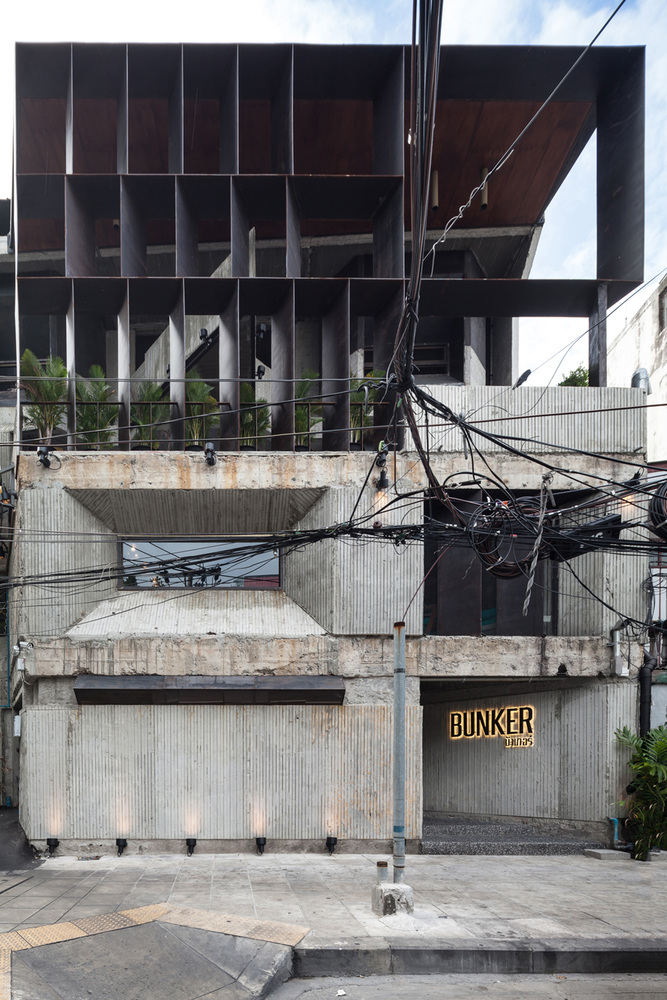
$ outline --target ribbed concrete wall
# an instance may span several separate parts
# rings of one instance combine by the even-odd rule
[[[73,711],[51,708],[23,712],[21,821],[29,838],[37,841],[53,834],[61,839],[96,840],[125,836],[141,840],[183,838],[189,835],[204,839],[247,839],[261,834],[273,839],[321,839],[330,833],[341,839],[389,839],[392,834],[392,712],[388,706],[357,705],[340,707],[312,706],[85,706]],[[407,708],[407,836],[413,838],[421,835],[421,708]]]
[[[627,780],[627,752],[615,746],[614,731],[624,725],[635,726],[637,713],[637,683],[619,681],[549,692],[425,706],[424,711],[424,811],[451,815],[468,814],[598,821],[617,813],[614,803],[622,798]],[[530,705],[535,708],[534,748],[505,748],[502,736],[453,739],[449,737],[449,712],[501,707],[509,705]]]
[[[101,536],[108,535],[108,528],[68,494],[57,481],[22,490],[16,516],[16,539],[12,553],[12,573],[16,576],[59,574],[76,574],[92,568],[97,573],[86,581],[74,580],[70,583],[62,577],[59,583],[47,582],[38,586],[26,586],[11,592],[11,636],[23,635],[30,640],[43,635],[56,635],[65,630],[102,600],[117,592],[116,580],[108,578],[117,571],[118,555],[115,539],[109,540]]]
[[[649,613],[649,591],[646,585],[650,574],[649,561],[647,555],[605,551],[585,553],[559,566],[559,635],[606,635],[620,617],[630,617],[643,622]],[[624,523],[648,518],[648,504],[645,498],[639,495],[629,503],[611,502],[607,508],[600,508],[596,516],[603,516],[607,513],[619,514]],[[634,527],[621,533],[621,537],[630,540],[648,540],[649,531]],[[587,516],[583,514],[577,518],[570,516],[571,523],[587,521]],[[606,607],[592,596],[586,587],[609,606]]]
[[[643,390],[627,388],[563,387],[558,386],[546,388],[522,386],[515,390],[493,386],[464,386],[434,385],[423,388],[457,414],[463,413],[469,422],[480,425],[486,432],[533,440],[523,441],[508,441],[510,445],[532,454],[552,452],[560,445],[573,445],[580,449],[607,454],[639,454],[646,449],[646,398]],[[430,444],[434,451],[463,452],[463,440],[460,431],[452,427],[438,427],[435,419],[431,424]],[[485,453],[496,453],[501,450],[499,446],[475,435],[474,440]],[[576,467],[584,469],[578,457]]]
[[[285,591],[324,627],[333,634],[390,634],[394,623],[402,619],[412,600],[406,619],[407,633],[420,634],[423,628],[423,599],[420,587],[424,572],[423,544],[418,542],[396,548],[393,544],[375,540],[355,541],[338,539],[307,546],[291,554],[285,561]],[[326,527],[349,520],[360,492],[351,488],[332,488],[320,499],[300,522],[302,528]],[[405,511],[382,513],[380,509],[393,496],[390,492],[381,501],[372,485],[364,492],[355,517],[371,516],[366,523],[369,527],[376,516],[385,524],[395,523],[404,516]],[[417,504],[405,517],[406,523],[421,522],[423,515]]]

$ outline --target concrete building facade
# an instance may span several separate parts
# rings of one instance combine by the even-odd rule
[[[322,850],[326,836],[338,837],[338,849],[386,849],[392,825],[392,624],[404,619],[407,629],[407,839],[418,850],[424,815],[513,818],[601,837],[625,782],[624,757],[614,746],[614,729],[637,720],[636,680],[614,667],[606,644],[616,608],[644,620],[646,562],[599,550],[578,557],[578,584],[561,561],[542,560],[528,615],[522,615],[527,579],[491,580],[471,547],[435,548],[423,526],[448,519],[433,499],[410,437],[394,422],[379,383],[391,360],[408,256],[409,194],[404,164],[408,52],[400,47],[74,45],[18,46],[15,240],[17,352],[23,366],[15,438],[17,495],[10,559],[8,716],[20,718],[18,793],[21,822],[34,845],[56,837],[63,851],[106,850],[123,837],[131,850],[183,850],[186,836],[208,850],[250,849],[259,835],[274,849]],[[449,407],[523,442],[513,454],[490,442],[482,449],[495,477],[516,495],[540,496],[545,463],[555,465],[554,495],[629,477],[624,462],[645,460],[646,432],[642,390],[605,388],[605,308],[642,280],[643,51],[600,48],[547,108],[530,144],[437,254],[423,286],[416,351],[420,382]],[[578,49],[444,49],[433,159],[439,173],[439,203],[432,213],[432,239],[526,117],[578,55]],[[527,280],[545,209],[595,128],[598,133],[598,272],[574,282]],[[515,389],[516,316],[579,315],[593,318],[591,389]],[[499,495],[453,425],[425,429],[434,473],[463,504],[484,506]],[[562,445],[576,443],[589,454],[584,465],[563,460]],[[38,393],[46,384],[63,384],[53,413]],[[376,539],[335,530],[351,523],[377,528]],[[385,490],[375,461],[387,441]],[[317,543],[297,545],[296,533],[315,532]],[[26,348],[44,373],[26,372]],[[391,525],[405,525],[405,536],[381,537]]]

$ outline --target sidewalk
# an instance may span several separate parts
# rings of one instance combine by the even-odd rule
[[[156,918],[183,924],[185,910],[230,915],[258,938],[258,928],[282,924],[293,925],[283,942],[294,947],[294,975],[305,976],[406,973],[533,972],[667,972],[667,859],[642,863],[625,860],[605,862],[582,856],[551,857],[499,856],[409,856],[406,877],[415,894],[415,915],[378,918],[371,913],[370,898],[378,857],[363,855],[196,855],[192,856],[106,856],[94,861],[53,857],[36,868],[0,873],[0,952],[13,948],[17,940],[60,940],[57,930],[19,937],[21,931],[141,908],[156,907]],[[207,924],[223,933],[225,922],[211,923]],[[22,944],[21,960],[26,959],[28,945]],[[262,940],[284,940],[275,934]],[[172,993],[172,1000],[187,994]]]

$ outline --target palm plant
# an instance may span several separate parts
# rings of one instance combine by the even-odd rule
[[[77,437],[97,449],[101,443],[108,443],[114,434],[110,426],[117,420],[118,410],[117,404],[108,402],[114,390],[106,383],[104,370],[98,364],[92,364],[89,370],[89,381],[77,375],[76,394],[79,403],[76,408]]]
[[[219,409],[218,403],[212,395],[212,386],[202,381],[197,370],[193,369],[186,374],[185,393],[185,434],[187,443],[204,447],[209,431],[216,422],[216,414]]]
[[[154,382],[147,381],[141,383],[134,391],[134,401],[131,405],[131,422],[136,427],[135,441],[146,442],[150,448],[157,448],[154,431],[157,425],[169,419],[170,405],[164,394],[162,386]]]
[[[363,428],[372,427],[374,423],[373,404],[379,400],[380,388],[367,383],[384,379],[386,373],[382,370],[373,370],[363,379],[350,379],[350,412],[351,442],[360,447],[363,442]]]
[[[262,398],[256,398],[254,383],[242,382],[240,386],[240,429],[242,446],[249,447],[256,447],[257,439],[262,437],[269,433],[270,427],[270,412],[266,400]]]
[[[311,429],[322,420],[323,409],[321,400],[311,394],[315,383],[319,382],[320,374],[307,368],[302,374],[302,378],[296,381],[294,391],[295,400],[308,400],[308,403],[295,403],[295,424],[296,446],[308,447]]]
[[[61,358],[56,356],[50,356],[43,365],[32,351],[26,348],[22,356],[20,366],[21,386],[32,402],[26,409],[26,416],[30,424],[37,428],[41,442],[49,446],[55,430],[59,425],[67,410],[67,369]]]
[[[620,745],[632,750],[629,766],[634,775],[628,790],[632,797],[620,803],[628,812],[628,825],[634,836],[634,858],[645,861],[652,846],[667,850],[667,726],[663,725],[650,730],[643,738],[635,734],[627,727],[616,732],[616,737]]]

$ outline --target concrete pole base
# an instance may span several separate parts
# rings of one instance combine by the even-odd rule
[[[379,916],[386,916],[398,913],[412,913],[414,909],[414,900],[412,887],[404,883],[396,883],[382,882],[374,886],[372,892],[372,908],[374,913]]]

